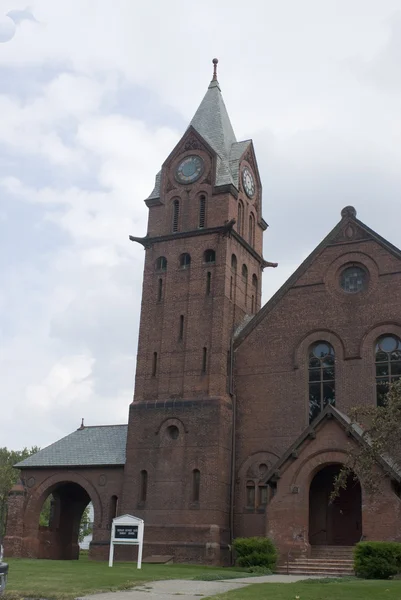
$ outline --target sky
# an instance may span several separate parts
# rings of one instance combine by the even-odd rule
[[[136,0],[30,0],[0,0],[0,358],[1,446],[17,449],[34,445],[44,447],[76,429],[84,417],[86,425],[126,423],[133,392],[144,252],[141,247],[129,242],[128,235],[146,235],[147,211],[144,201],[153,188],[155,174],[185,130],[207,88],[212,75],[212,57],[219,57],[219,84],[238,140],[253,138],[263,185],[263,215],[269,226],[265,234],[264,257],[280,266],[263,272],[263,300],[267,300],[339,220],[342,207],[353,204],[360,219],[394,244],[401,246],[401,5],[399,0],[247,0],[208,0],[192,3],[182,0],[143,2]]]

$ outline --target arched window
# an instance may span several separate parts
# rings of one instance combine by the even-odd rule
[[[247,481],[246,486],[246,505],[248,509],[250,509],[254,510],[255,506],[255,482],[250,480],[251,481]]]
[[[142,470],[140,473],[140,502],[146,502],[147,496],[148,478],[148,474],[146,470]]]
[[[203,228],[205,227],[206,219],[206,197],[205,195],[201,195],[199,199],[199,228]]]
[[[211,293],[211,272],[209,271],[207,272],[206,281],[206,295],[210,295]]]
[[[192,501],[195,502],[199,502],[200,496],[200,472],[197,468],[192,471]]]
[[[235,254],[232,254],[231,259],[231,266],[232,274],[230,278],[230,299],[233,299],[235,294],[236,279],[237,273],[237,258]]]
[[[266,507],[267,503],[268,496],[267,491],[267,485],[265,484],[259,484],[258,489],[259,494],[258,503],[258,508],[262,508]]]
[[[202,373],[205,374],[207,370],[207,348],[205,347],[203,347],[202,356]]]
[[[318,341],[311,346],[309,352],[309,422],[311,423],[328,404],[335,405],[335,355],[333,347],[327,341]]]
[[[241,200],[239,200],[238,203],[238,210],[237,229],[238,232],[241,236],[243,233],[244,213],[244,206]]]
[[[210,249],[209,249],[204,252],[204,262],[207,263],[215,263],[216,261],[216,254],[214,250]]]
[[[386,395],[389,390],[389,385],[395,381],[401,378],[401,340],[395,335],[390,334],[382,336],[377,340],[375,349],[376,379],[377,401],[378,406],[383,406],[386,401]]]
[[[162,300],[163,296],[163,279],[161,278],[159,278],[158,283],[158,291],[157,298],[159,302]]]
[[[244,292],[245,304],[245,308],[247,305],[248,285],[248,270],[246,265],[244,264],[243,263],[242,270],[242,279],[244,286]]]
[[[179,204],[179,200],[175,199],[173,203],[173,211],[172,228],[173,232],[177,232],[179,227],[179,208],[180,210]]]
[[[190,254],[186,253],[184,253],[180,255],[180,267],[183,269],[188,269],[190,266],[191,262],[191,258]]]
[[[249,234],[248,240],[250,245],[254,247],[255,239],[255,218],[253,214],[254,213],[250,213],[249,220],[249,229],[248,236]]]
[[[165,272],[167,269],[167,261],[166,257],[162,256],[161,256],[159,257],[158,257],[155,264],[155,268],[157,271],[161,271]]]
[[[158,356],[156,351],[153,353],[152,368],[152,377],[155,377],[157,373]]]
[[[257,276],[253,273],[252,280],[252,313],[256,312],[257,303],[258,285],[258,281]]]

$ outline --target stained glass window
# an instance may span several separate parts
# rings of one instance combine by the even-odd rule
[[[312,345],[309,352],[309,422],[311,423],[328,404],[335,405],[335,356],[333,347],[328,343],[324,341],[319,341]]]

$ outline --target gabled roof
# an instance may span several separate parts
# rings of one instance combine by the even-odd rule
[[[242,156],[252,142],[250,140],[237,142],[236,138],[223,98],[219,84],[215,75],[209,85],[206,93],[188,127],[186,133],[191,127],[196,131],[216,155],[216,186],[233,185],[237,190],[239,187],[239,163]],[[156,175],[155,186],[147,200],[154,200],[160,198],[161,180],[161,171]]]
[[[81,467],[86,466],[116,466],[125,464],[127,431],[128,425],[110,425],[104,426],[82,427],[70,434],[15,465],[16,468],[64,467],[71,466]]]
[[[315,430],[324,420],[335,419],[343,429],[359,443],[369,444],[369,437],[364,434],[364,430],[357,424],[353,422],[346,414],[329,404],[319,415],[302,433],[267,473],[265,482],[277,478],[280,470],[288,460],[294,460],[298,455],[298,450],[307,439],[316,436]],[[380,457],[379,463],[383,469],[391,475],[396,480],[401,482],[401,471],[389,457]]]
[[[272,297],[251,320],[251,321],[234,336],[234,349],[236,349],[265,317],[278,303],[284,296],[287,292],[308,269],[312,263],[320,254],[323,250],[331,245],[337,244],[348,243],[351,241],[359,241],[374,240],[397,258],[401,259],[401,250],[399,249],[362,222],[356,218],[356,209],[350,205],[341,210],[342,219],[310,254]],[[351,240],[347,238],[347,228],[352,228],[354,234],[358,234]]]

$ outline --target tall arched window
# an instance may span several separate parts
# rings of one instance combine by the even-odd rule
[[[249,226],[248,239],[249,243],[253,248],[255,241],[255,218],[253,214],[254,213],[250,213],[249,218]]]
[[[238,210],[237,229],[238,233],[241,235],[243,234],[244,214],[244,206],[241,200],[239,200],[238,203]]]
[[[159,302],[162,300],[163,296],[163,279],[161,278],[159,278],[158,283],[158,291],[157,298]]]
[[[157,352],[155,352],[153,353],[152,366],[152,377],[155,377],[157,373],[158,360],[158,356]]]
[[[244,264],[243,263],[242,270],[242,279],[244,287],[245,307],[247,306],[248,285],[248,270],[246,265]]]
[[[378,406],[384,406],[386,399],[386,395],[389,390],[389,385],[393,382],[401,378],[401,340],[395,335],[390,334],[382,336],[377,340],[375,349],[376,379],[377,401]]]
[[[248,480],[246,486],[246,505],[248,509],[250,509],[254,510],[255,506],[255,482],[251,480]]]
[[[200,496],[200,472],[198,469],[194,469],[192,473],[192,501],[195,502],[199,502]]]
[[[237,272],[237,258],[235,254],[232,254],[231,261],[231,268],[232,274],[230,278],[230,300],[234,299],[235,295],[236,284]]]
[[[203,259],[205,263],[215,263],[216,259],[216,254],[214,250],[210,249],[209,249],[204,252],[204,256]]]
[[[202,373],[205,374],[207,370],[207,348],[205,347],[203,347],[202,354]]]
[[[184,315],[180,315],[179,328],[179,340],[182,340],[184,335]]]
[[[258,285],[258,281],[257,276],[253,273],[252,280],[252,313],[256,312],[257,303]]]
[[[155,265],[155,269],[158,271],[166,271],[167,269],[167,261],[166,257],[162,256],[161,256],[157,258]]]
[[[141,502],[145,502],[147,498],[148,477],[148,474],[146,470],[142,470],[140,473],[140,500]]]
[[[311,346],[309,352],[309,422],[311,423],[328,404],[335,405],[335,355],[333,347],[327,341],[318,341]]]
[[[180,255],[180,267],[183,269],[187,269],[190,267],[191,261],[191,257],[189,253],[184,253]]]
[[[206,219],[206,197],[205,195],[201,195],[199,199],[199,228],[203,228],[205,227]]]
[[[173,232],[177,232],[179,227],[179,200],[175,199],[173,203],[173,211],[172,228]]]
[[[209,271],[207,272],[206,281],[206,294],[207,296],[211,295],[211,272]]]

